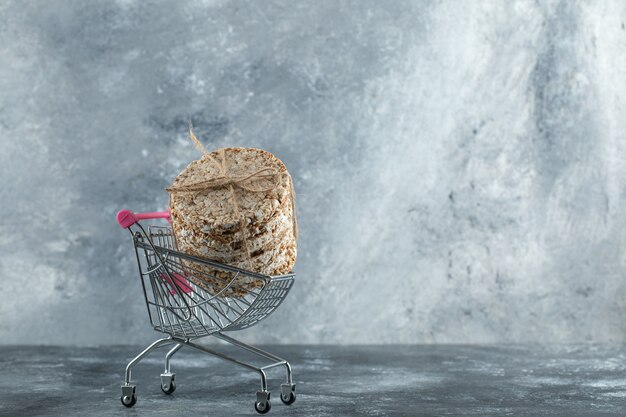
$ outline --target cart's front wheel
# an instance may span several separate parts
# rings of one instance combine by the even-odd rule
[[[282,402],[287,405],[290,405],[294,403],[296,399],[296,388],[295,384],[291,383],[287,382],[289,383],[282,384],[281,387],[281,395],[280,397]]]
[[[172,394],[176,389],[176,385],[175,381],[172,380],[169,384],[162,384],[161,386],[161,390],[166,394]]]
[[[137,399],[136,395],[129,396],[127,395],[122,395],[120,399],[121,399],[121,403],[125,406],[129,408],[134,406],[136,404],[137,400]]]
[[[269,400],[262,402],[255,402],[255,409],[258,413],[263,414],[265,414],[269,412],[271,408],[271,404]]]

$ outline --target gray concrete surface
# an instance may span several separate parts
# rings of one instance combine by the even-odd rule
[[[189,115],[207,147],[256,146],[282,157],[295,180],[300,231],[297,285],[279,312],[244,337],[258,343],[382,343],[626,342],[626,76],[626,3],[622,0],[585,0],[453,1],[365,0],[335,1],[145,0],[45,1],[2,0],[0,9],[0,275],[5,296],[0,303],[0,344],[101,344],[138,343],[149,335],[128,236],[116,227],[115,211],[124,208],[147,212],[167,207],[166,186],[198,153],[184,137]],[[280,327],[287,320],[299,326]]]
[[[269,387],[273,392],[270,415],[307,416],[561,416],[566,417],[623,416],[626,408],[626,352],[624,346],[605,347],[572,345],[555,347],[519,346],[450,346],[426,345],[404,346],[281,346],[265,347],[291,361],[298,390],[297,401],[289,407],[282,404],[276,395],[283,376],[279,370],[271,372]],[[170,396],[161,393],[159,386],[163,352],[152,355],[136,368],[133,378],[138,387],[138,401],[134,408],[128,410],[119,403],[120,383],[125,364],[141,347],[118,346],[93,348],[5,346],[0,348],[0,416],[15,416],[214,416],[257,415],[252,407],[259,381],[256,375],[237,367],[197,353],[181,351],[174,359],[172,371],[176,372],[177,390]]]

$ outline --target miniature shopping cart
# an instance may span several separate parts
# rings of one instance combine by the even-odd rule
[[[253,326],[271,314],[286,297],[294,281],[294,274],[267,276],[188,255],[177,251],[170,227],[150,226],[146,230],[138,221],[159,218],[169,219],[169,212],[135,214],[127,209],[117,213],[117,222],[131,233],[150,321],[154,329],[169,336],[156,340],[127,365],[121,399],[122,405],[132,407],[137,401],[136,385],[131,384],[131,369],[154,349],[163,346],[173,346],[165,356],[164,372],[161,376],[161,389],[166,394],[171,394],[176,390],[175,376],[170,367],[172,356],[185,346],[213,355],[258,373],[261,378],[261,390],[256,393],[255,410],[262,414],[269,412],[271,405],[265,370],[275,367],[284,366],[286,373],[286,382],[281,385],[281,401],[289,406],[296,400],[296,394],[290,365],[286,360],[227,336],[224,332],[244,329]],[[268,365],[259,367],[221,353],[195,342],[198,338],[213,336],[271,361]],[[215,291],[215,282],[221,282],[221,290]],[[204,282],[212,282],[212,286],[203,285]],[[215,271],[211,275],[206,271]]]

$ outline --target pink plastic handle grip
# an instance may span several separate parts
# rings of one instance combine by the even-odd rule
[[[155,219],[160,218],[166,218],[169,222],[170,216],[168,211],[163,212],[159,212],[139,213],[136,214],[129,210],[122,210],[117,213],[117,221],[122,228],[127,228],[131,226],[141,220]]]

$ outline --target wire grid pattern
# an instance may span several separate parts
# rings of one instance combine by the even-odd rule
[[[135,234],[135,243],[150,320],[155,330],[180,338],[198,338],[222,331],[248,328],[262,320],[273,312],[285,298],[293,283],[293,274],[276,277],[267,277],[217,263],[197,259],[176,251],[170,227],[150,226],[147,236],[152,242],[146,242],[141,234]],[[223,285],[222,289],[214,295],[192,281],[219,280]],[[244,297],[231,297],[219,296],[230,288],[237,288],[246,292]],[[207,264],[228,278],[220,278],[195,268]],[[248,283],[258,280],[254,288],[237,286],[236,282],[244,276]],[[144,253],[145,263],[140,259],[139,252]]]
[[[233,323],[228,330],[241,330],[252,326],[266,317],[274,311],[281,303],[287,295],[293,283],[293,278],[283,279],[277,278],[272,280],[254,301],[252,308]]]

